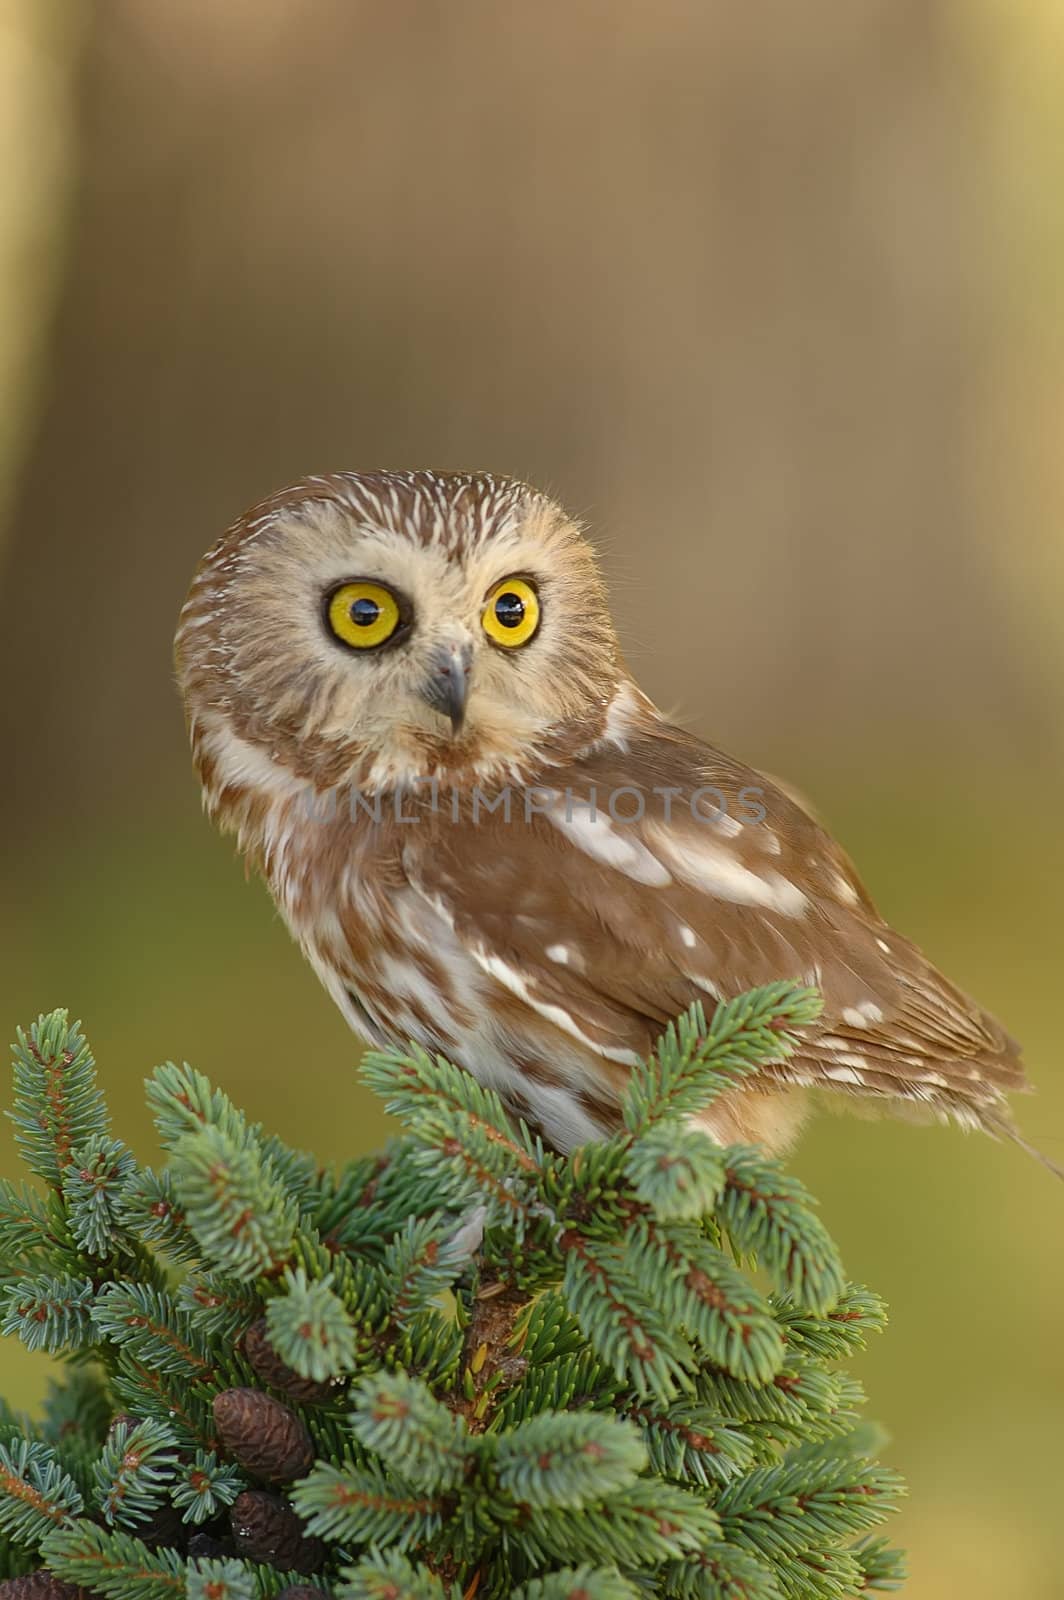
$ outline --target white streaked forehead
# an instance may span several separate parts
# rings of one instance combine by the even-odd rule
[[[353,507],[332,500],[311,502],[277,514],[258,536],[246,541],[226,574],[227,589],[237,580],[251,583],[258,598],[264,587],[289,598],[301,592],[309,599],[346,580],[356,578],[380,581],[395,588],[416,602],[423,622],[448,615],[473,623],[493,584],[516,573],[529,572],[549,583],[552,573],[541,534],[543,523],[527,505],[493,527],[491,535],[454,543],[448,538],[414,537],[390,527],[382,517],[364,518]]]
[[[375,533],[392,540],[405,539],[418,546],[439,546],[453,553],[462,553],[517,532],[537,506],[547,511],[551,503],[523,483],[486,474],[440,474],[424,471],[365,474],[348,473],[304,480],[305,497],[279,507],[267,507],[247,524],[251,537],[292,516],[314,522],[332,506],[367,535]]]

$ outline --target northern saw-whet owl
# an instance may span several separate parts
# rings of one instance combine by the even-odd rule
[[[896,1109],[905,1104],[1014,1138],[1004,1092],[1027,1087],[1016,1044],[879,916],[843,851],[801,807],[767,779],[667,721],[626,670],[591,546],[557,504],[524,484],[490,475],[417,471],[313,476],[254,507],[226,532],[200,563],[176,635],[178,673],[207,810],[262,873],[292,933],[355,1032],[378,1045],[417,1043],[462,1065],[562,1152],[613,1130],[627,1075],[677,1014],[779,979],[802,979],[822,991],[824,1014],[791,1055],[715,1103],[702,1119],[712,1137],[784,1149],[799,1130],[810,1088]]]

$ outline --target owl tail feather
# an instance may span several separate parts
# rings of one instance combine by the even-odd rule
[[[1059,1179],[1064,1182],[1064,1167],[1060,1166],[1024,1137],[1010,1120],[1006,1114],[983,1107],[980,1113],[980,1123],[984,1130],[993,1137],[1006,1139],[1020,1147],[1024,1152],[1035,1159]]]

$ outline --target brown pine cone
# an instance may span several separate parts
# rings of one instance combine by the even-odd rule
[[[271,1565],[279,1571],[315,1572],[323,1565],[326,1555],[326,1546],[322,1540],[306,1535],[302,1521],[283,1497],[259,1490],[247,1490],[238,1497],[230,1510],[230,1524],[238,1554],[248,1559]]]
[[[330,1399],[338,1386],[336,1380],[319,1381],[303,1377],[281,1359],[269,1342],[266,1318],[261,1318],[248,1328],[244,1336],[244,1348],[250,1364],[261,1381],[270,1386],[281,1390],[297,1401],[304,1403],[319,1403]]]
[[[309,1434],[301,1421],[288,1407],[260,1390],[242,1387],[220,1392],[213,1401],[214,1420],[224,1448],[232,1458],[254,1476],[273,1482],[288,1482],[305,1475],[314,1462],[314,1450]]]
[[[0,1581],[0,1600],[93,1600],[90,1591],[60,1580],[43,1567],[28,1574]]]

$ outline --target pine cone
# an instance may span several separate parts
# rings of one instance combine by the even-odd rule
[[[60,1580],[43,1567],[28,1574],[0,1581],[0,1600],[94,1600],[88,1590]]]
[[[271,1565],[279,1571],[315,1572],[324,1564],[326,1547],[323,1541],[306,1535],[302,1521],[283,1497],[259,1490],[247,1490],[240,1495],[231,1508],[230,1523],[238,1554],[250,1560]]]
[[[285,1587],[275,1596],[273,1600],[328,1600],[323,1591],[314,1586],[305,1584],[293,1584]]]
[[[281,1359],[269,1342],[266,1318],[261,1318],[249,1327],[244,1336],[244,1349],[252,1368],[263,1383],[283,1391],[292,1398],[303,1403],[319,1403],[328,1400],[337,1388],[337,1380],[318,1381],[301,1376]]]
[[[273,1482],[288,1482],[305,1475],[313,1464],[314,1450],[310,1437],[301,1421],[289,1408],[260,1390],[241,1387],[218,1393],[213,1402],[214,1419],[224,1448],[232,1458],[254,1476]]]

